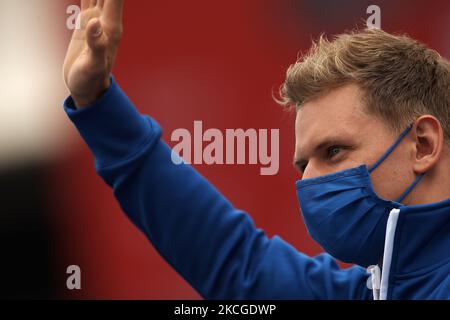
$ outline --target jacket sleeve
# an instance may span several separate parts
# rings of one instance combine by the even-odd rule
[[[268,238],[263,231],[257,229],[249,215],[237,209],[191,166],[185,164],[177,165],[173,163],[171,150],[161,139],[161,128],[153,119],[138,112],[113,79],[111,87],[99,100],[86,108],[79,110],[75,109],[73,100],[69,97],[64,104],[65,110],[94,155],[97,172],[112,189],[123,210],[131,220],[146,236],[166,261],[206,299],[348,299],[368,297],[365,287],[367,275],[364,269],[357,267],[341,270],[329,255],[311,258],[299,252],[279,237]]]

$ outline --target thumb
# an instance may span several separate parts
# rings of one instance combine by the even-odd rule
[[[98,18],[94,18],[96,19],[91,19],[88,23],[86,27],[86,37],[88,46],[95,54],[99,54],[104,52],[106,48],[106,41],[104,33],[101,22]]]

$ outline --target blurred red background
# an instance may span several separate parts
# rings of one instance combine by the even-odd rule
[[[298,52],[309,49],[311,40],[323,32],[330,35],[352,28],[363,19],[367,19],[366,9],[373,2],[365,1],[265,1],[173,1],[154,0],[150,1],[128,1],[125,5],[125,33],[114,73],[119,83],[141,112],[151,115],[162,125],[167,142],[172,131],[178,128],[191,129],[195,120],[202,120],[205,128],[233,128],[280,129],[280,170],[278,176],[259,176],[259,166],[194,166],[238,207],[244,209],[269,236],[277,234],[305,253],[313,255],[322,251],[309,237],[302,222],[296,198],[294,182],[299,178],[291,163],[294,149],[294,115],[281,110],[272,99],[272,94],[283,81],[287,67],[296,60]],[[146,238],[132,225],[121,211],[110,190],[95,174],[92,157],[68,120],[64,119],[72,140],[70,156],[59,158],[45,168],[44,185],[53,235],[52,242],[55,295],[60,298],[111,299],[199,299],[199,295],[160,258]],[[445,0],[437,1],[403,1],[378,1],[382,15],[382,28],[388,31],[409,33],[449,57],[450,2]],[[72,1],[54,1],[55,18],[61,23],[61,36],[58,46],[61,50],[61,61],[70,36],[69,30],[63,29],[66,20],[65,9]],[[82,272],[82,291],[67,291],[65,268],[71,264],[80,265]]]

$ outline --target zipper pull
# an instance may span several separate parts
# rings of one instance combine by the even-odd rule
[[[377,265],[372,265],[367,268],[367,272],[371,275],[368,279],[367,282],[367,287],[373,291],[373,299],[376,300],[380,300],[380,296],[381,276],[381,270],[379,266]]]

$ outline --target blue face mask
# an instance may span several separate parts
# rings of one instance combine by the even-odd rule
[[[365,267],[379,263],[383,254],[386,225],[391,210],[401,207],[401,203],[424,175],[419,175],[412,184],[402,195],[399,199],[392,201],[381,199],[375,192],[371,182],[370,175],[392,152],[409,132],[413,128],[410,126],[378,161],[369,169],[366,165],[311,179],[302,180],[297,182],[297,193],[303,217],[309,233],[329,254],[344,262],[358,264]]]

